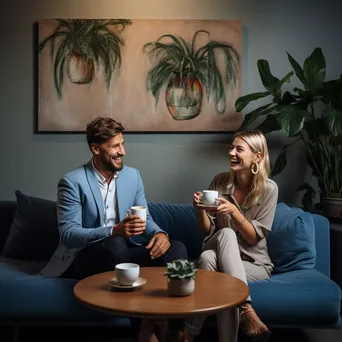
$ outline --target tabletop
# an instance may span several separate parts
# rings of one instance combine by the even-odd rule
[[[247,285],[240,280],[234,277],[223,273],[199,269],[196,274],[195,283],[195,290],[191,295],[183,297],[177,297],[169,296],[167,290],[167,276],[163,276],[166,271],[166,267],[142,267],[139,276],[147,280],[146,284],[141,288],[128,291],[114,290],[107,282],[115,276],[115,271],[106,272],[94,275],[79,281],[74,288],[74,295],[83,303],[97,310],[120,315],[136,317],[170,318],[185,317],[196,314],[211,314],[216,313],[225,309],[235,307],[243,302],[249,296],[249,290]]]

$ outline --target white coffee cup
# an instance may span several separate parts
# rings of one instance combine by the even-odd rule
[[[138,264],[132,263],[121,263],[116,265],[115,270],[116,278],[120,285],[131,285],[138,279],[140,271],[140,267]]]
[[[203,204],[208,205],[218,205],[218,201],[216,199],[218,196],[218,191],[212,190],[203,190],[202,193],[202,198]]]
[[[128,210],[127,211],[127,215],[135,215],[140,216],[145,222],[146,220],[147,214],[147,210],[146,206],[133,206]]]

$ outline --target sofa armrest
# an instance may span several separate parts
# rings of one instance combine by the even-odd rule
[[[313,216],[315,227],[315,236],[316,258],[316,264],[315,268],[330,278],[330,225],[329,220],[325,217],[321,215],[317,214],[312,214]]]

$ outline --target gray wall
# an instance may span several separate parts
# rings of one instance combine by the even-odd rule
[[[341,21],[342,5],[333,0],[317,1],[313,0],[287,1],[270,0],[266,1],[192,0],[62,0],[58,1],[36,0],[3,0],[1,4],[0,25],[1,44],[0,65],[1,71],[0,86],[1,167],[0,188],[0,199],[15,199],[14,190],[19,189],[25,193],[43,198],[56,199],[56,183],[64,173],[75,168],[89,159],[90,155],[83,135],[66,134],[34,135],[35,102],[33,24],[43,18],[66,17],[83,18],[182,19],[221,19],[242,20],[244,25],[243,42],[243,94],[263,89],[255,66],[258,59],[267,59],[276,75],[282,77],[289,71],[286,50],[301,63],[317,47],[322,47],[327,61],[327,74],[329,78],[338,77],[342,70],[342,26]],[[126,164],[138,168],[142,175],[148,200],[183,203],[190,202],[194,191],[205,188],[215,173],[226,170],[228,165],[227,150],[228,135],[198,134],[126,134]],[[297,148],[286,171],[275,179],[280,187],[280,200],[292,203],[301,203],[295,189],[308,174],[301,150]],[[273,134],[268,137],[271,156],[275,156],[285,139],[279,134]]]

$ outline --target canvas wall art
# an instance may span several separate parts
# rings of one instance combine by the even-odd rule
[[[97,116],[109,116],[122,123],[128,132],[232,132],[240,127],[242,120],[242,113],[236,113],[234,103],[241,94],[242,21],[188,20],[141,20],[119,19],[45,19],[38,22],[38,97],[37,132],[84,132],[87,123]]]

